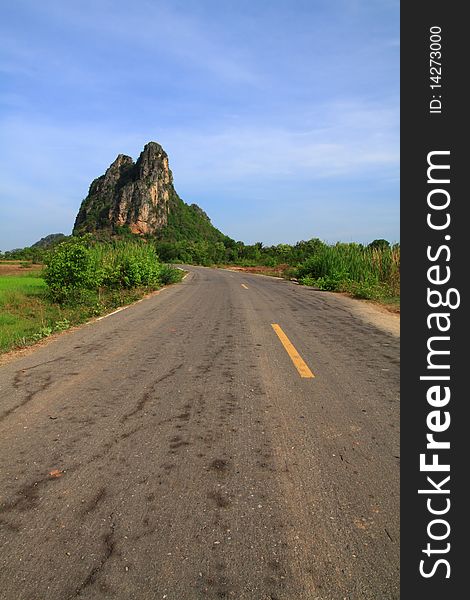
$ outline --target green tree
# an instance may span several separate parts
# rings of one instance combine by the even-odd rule
[[[381,250],[386,250],[390,248],[390,244],[387,240],[383,239],[374,239],[368,246],[369,248]]]

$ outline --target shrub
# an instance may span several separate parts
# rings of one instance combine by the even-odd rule
[[[308,276],[313,279],[315,279],[327,273],[327,271],[324,264],[323,265],[322,257],[318,255],[313,255],[305,260],[303,263],[298,266],[296,274],[297,278],[302,279]]]
[[[334,271],[328,275],[324,276],[318,278],[315,283],[321,290],[330,291],[341,291],[344,289],[345,285],[348,280],[348,274],[343,272]]]
[[[265,266],[273,268],[273,267],[277,266],[278,262],[274,257],[267,256],[263,261],[263,262]]]
[[[315,286],[316,284],[316,280],[312,277],[308,275],[305,276],[298,279],[299,284],[309,286]]]
[[[42,326],[37,332],[32,335],[32,339],[35,341],[38,341],[46,337],[49,337],[53,332],[53,328],[49,326]]]
[[[57,320],[54,325],[54,331],[63,331],[71,327],[70,321],[66,318],[62,318],[64,319]]]
[[[119,241],[112,244],[104,244],[96,245],[93,249],[97,262],[102,265],[103,273],[103,279],[102,286],[110,288],[131,288],[143,286],[149,286],[157,284],[159,279],[160,263],[154,246],[143,242],[129,241]]]
[[[174,268],[167,265],[163,265],[160,270],[159,277],[160,282],[164,285],[169,285],[167,284],[175,283],[182,280],[183,275],[183,271]]]
[[[55,301],[64,302],[73,298],[76,299],[80,294],[81,290],[91,290],[99,287],[102,277],[102,273],[95,261],[88,245],[88,240],[76,238],[59,244],[48,258],[44,274],[44,278],[48,286],[52,297]]]
[[[52,298],[59,303],[81,303],[89,305],[100,303],[101,291],[129,289],[144,287],[157,287],[162,284],[174,283],[181,280],[182,271],[161,265],[154,245],[140,240],[120,240],[109,242],[96,242],[88,235],[62,243],[50,255],[44,275]]]
[[[350,282],[346,289],[347,291],[351,293],[354,297],[362,299],[376,299],[381,295],[377,286],[368,282]]]

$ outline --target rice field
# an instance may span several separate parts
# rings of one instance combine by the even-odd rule
[[[22,275],[0,275],[0,351],[5,351],[13,347],[21,345],[38,333],[43,327],[47,327],[52,317],[59,318],[57,311],[52,311],[56,314],[51,315],[51,310],[44,298],[47,287],[43,279],[35,275],[28,274]]]

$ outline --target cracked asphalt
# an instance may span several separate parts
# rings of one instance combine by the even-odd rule
[[[227,598],[257,600],[398,600],[399,596],[399,339],[358,317],[343,298],[267,277],[188,266],[189,276],[182,282],[120,312],[64,334],[0,367],[0,598],[7,600],[138,599],[194,600]],[[302,378],[271,325],[278,324],[316,377]]]

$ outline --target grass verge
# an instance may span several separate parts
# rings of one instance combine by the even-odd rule
[[[6,275],[0,276],[0,354],[16,349],[28,346],[55,333],[87,321],[91,318],[105,314],[120,306],[127,305],[162,287],[161,285],[145,286],[129,289],[101,290],[97,292],[90,292],[82,298],[81,302],[73,305],[61,304],[51,301],[46,283],[37,273],[20,276],[12,276]]]

